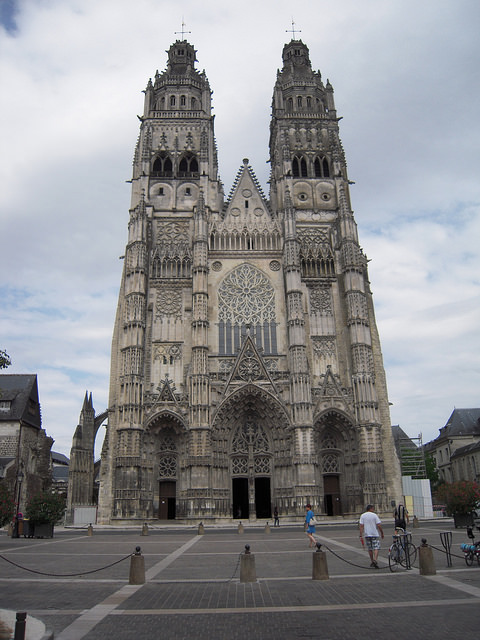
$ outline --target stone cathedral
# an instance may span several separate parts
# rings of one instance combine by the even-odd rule
[[[274,85],[270,131],[270,193],[267,199],[247,159],[243,160],[227,199],[219,177],[209,81],[204,72],[196,71],[196,51],[185,39],[170,46],[166,70],[148,81],[133,165],[131,206],[118,307],[113,335],[108,426],[100,462],[99,523],[167,519],[215,521],[269,519],[276,505],[281,516],[301,516],[308,501],[320,517],[359,514],[370,501],[380,513],[390,510],[390,502],[401,498],[400,471],[391,433],[386,381],[367,271],[367,260],[359,245],[332,86],[311,68],[308,46],[295,39],[283,47],[283,66]]]

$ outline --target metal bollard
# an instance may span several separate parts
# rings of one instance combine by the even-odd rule
[[[134,585],[139,585],[145,583],[145,565],[144,558],[141,553],[141,548],[137,545],[135,552],[131,557],[129,580],[129,584]]]
[[[418,548],[419,556],[419,571],[420,575],[436,575],[436,571],[435,564],[433,556],[433,552],[430,546],[428,546],[426,538],[422,538],[422,545]]]
[[[240,572],[240,583],[256,582],[256,578],[255,557],[250,551],[250,545],[246,544],[245,547],[245,552],[241,555]]]
[[[238,530],[237,528],[238,534],[243,534],[244,532],[244,527],[241,521],[238,525]]]
[[[447,566],[450,567],[452,566],[451,551],[452,535],[452,531],[446,531],[440,533],[441,542],[446,552]]]
[[[326,553],[321,549],[322,546],[320,542],[317,542],[316,545],[317,549],[312,555],[312,580],[328,580],[329,578],[327,559]]]
[[[13,640],[25,640],[26,625],[26,621],[27,613],[25,612],[17,612],[16,615],[15,631]]]
[[[149,534],[148,524],[146,523],[144,523],[142,528],[142,532],[141,535],[144,536],[148,536]]]
[[[93,536],[93,527],[91,523],[90,523],[87,529],[87,535],[89,536]]]
[[[264,531],[265,534],[269,534],[271,533],[271,529],[269,523],[267,522],[265,526]]]
[[[198,532],[197,530],[198,535],[204,535],[205,532],[203,522],[201,522],[198,526]]]

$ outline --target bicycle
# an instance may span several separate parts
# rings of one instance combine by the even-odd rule
[[[476,557],[477,562],[480,566],[480,542],[475,543],[475,537],[473,533],[473,528],[469,526],[467,528],[467,535],[472,541],[472,543],[463,543],[460,545],[461,549],[464,553],[464,558],[467,566],[472,566],[473,562]]]
[[[389,567],[391,572],[395,572],[401,567],[405,569],[410,569],[416,560],[417,554],[417,548],[411,541],[411,534],[399,527],[398,527],[395,534],[392,536],[393,540],[388,553]]]

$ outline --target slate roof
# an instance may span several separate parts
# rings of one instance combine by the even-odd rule
[[[467,445],[457,448],[453,454],[451,455],[451,459],[453,459],[457,457],[461,457],[469,453],[472,453],[476,451],[480,451],[480,441],[476,441],[478,442],[471,443]]]
[[[469,409],[454,409],[449,419],[444,427],[440,431],[441,434],[445,430],[449,436],[468,435],[480,435],[480,408],[471,408]]]
[[[38,395],[37,376],[34,374],[2,374],[0,377],[0,402],[10,402],[10,408],[0,410],[0,422],[21,422],[41,430],[41,413]]]

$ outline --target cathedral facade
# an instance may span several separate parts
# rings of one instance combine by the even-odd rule
[[[380,512],[390,511],[390,502],[401,498],[400,471],[392,439],[385,374],[367,272],[367,260],[360,247],[351,205],[345,157],[340,138],[332,86],[312,69],[306,45],[294,39],[283,48],[283,65],[274,85],[270,131],[270,194],[267,200],[247,159],[243,160],[229,195],[225,199],[218,171],[210,86],[205,73],[195,70],[196,50],[186,41],[177,41],[169,48],[167,69],[148,82],[133,166],[132,194],[127,243],[112,345],[108,425],[102,453],[99,499],[99,523],[167,519],[215,521],[236,518],[244,520],[269,519],[275,506],[282,516],[299,516],[308,501],[320,517],[359,514],[369,502]]]

